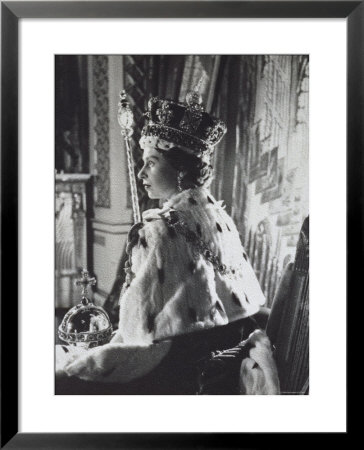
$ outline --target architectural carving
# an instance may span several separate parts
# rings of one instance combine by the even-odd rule
[[[110,208],[110,174],[109,139],[109,99],[108,90],[109,86],[108,73],[108,56],[100,55],[93,57],[93,82],[94,104],[95,123],[94,127],[95,137],[96,165],[96,194],[95,205],[101,207]]]

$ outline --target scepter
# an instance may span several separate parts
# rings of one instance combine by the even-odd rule
[[[128,103],[125,90],[120,91],[120,99],[118,105],[118,120],[121,130],[121,134],[125,141],[128,169],[131,192],[132,203],[134,223],[137,223],[141,221],[137,191],[136,179],[135,177],[133,159],[130,146],[130,138],[133,133],[132,123],[133,125],[133,114]]]

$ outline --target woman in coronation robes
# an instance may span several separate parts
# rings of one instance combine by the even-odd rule
[[[118,384],[122,393],[193,394],[197,392],[201,365],[214,352],[222,352],[250,338],[250,351],[244,355],[244,362],[241,366],[241,375],[253,385],[257,378],[265,379],[263,392],[249,392],[249,387],[242,388],[245,393],[278,393],[276,373],[268,337],[261,331],[255,331],[258,327],[254,317],[266,300],[239,237],[236,226],[221,202],[214,198],[208,188],[213,174],[212,153],[226,131],[225,124],[204,111],[199,94],[193,91],[187,95],[185,104],[155,97],[148,102],[147,121],[140,140],[144,164],[138,175],[149,197],[160,201],[160,208],[147,210],[142,215],[142,221],[134,225],[128,233],[126,279],[120,298],[119,326],[109,344],[86,351],[76,350],[58,359],[57,373],[59,377],[70,377],[97,382]]]

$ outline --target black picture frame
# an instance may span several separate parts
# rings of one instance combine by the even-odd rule
[[[197,434],[145,433],[138,434],[120,433],[70,433],[66,434],[26,433],[18,432],[18,279],[18,71],[18,23],[21,18],[223,18],[347,18],[347,177],[348,181],[347,198],[347,273],[348,299],[361,290],[358,285],[363,273],[363,225],[362,210],[363,194],[364,94],[364,1],[198,1],[194,2],[174,1],[119,1],[115,2],[99,1],[88,2],[76,1],[44,1],[32,2],[3,1],[1,5],[1,271],[1,448],[12,449],[33,449],[157,448],[256,448],[268,443],[275,435],[270,434],[236,433]],[[280,445],[284,446],[297,438],[297,434],[280,436]],[[325,435],[319,436],[314,437],[316,445],[327,441]],[[300,438],[300,443],[309,443],[310,436],[308,432]],[[341,433],[335,439],[347,437],[349,433]]]

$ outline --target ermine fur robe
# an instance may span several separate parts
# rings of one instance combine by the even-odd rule
[[[144,226],[138,230],[138,238],[131,254],[131,270],[134,275],[130,285],[121,296],[120,305],[119,338],[127,344],[150,343],[156,340],[222,325],[255,314],[264,303],[265,299],[255,274],[240,240],[236,226],[220,202],[216,201],[206,188],[196,188],[182,191],[165,203],[161,209],[148,210],[143,215]],[[185,229],[194,235],[195,239],[188,239],[174,227],[167,224],[171,217],[184,224]],[[201,248],[207,249],[219,263],[215,265],[201,253]],[[223,266],[225,270],[217,270],[216,265]]]

